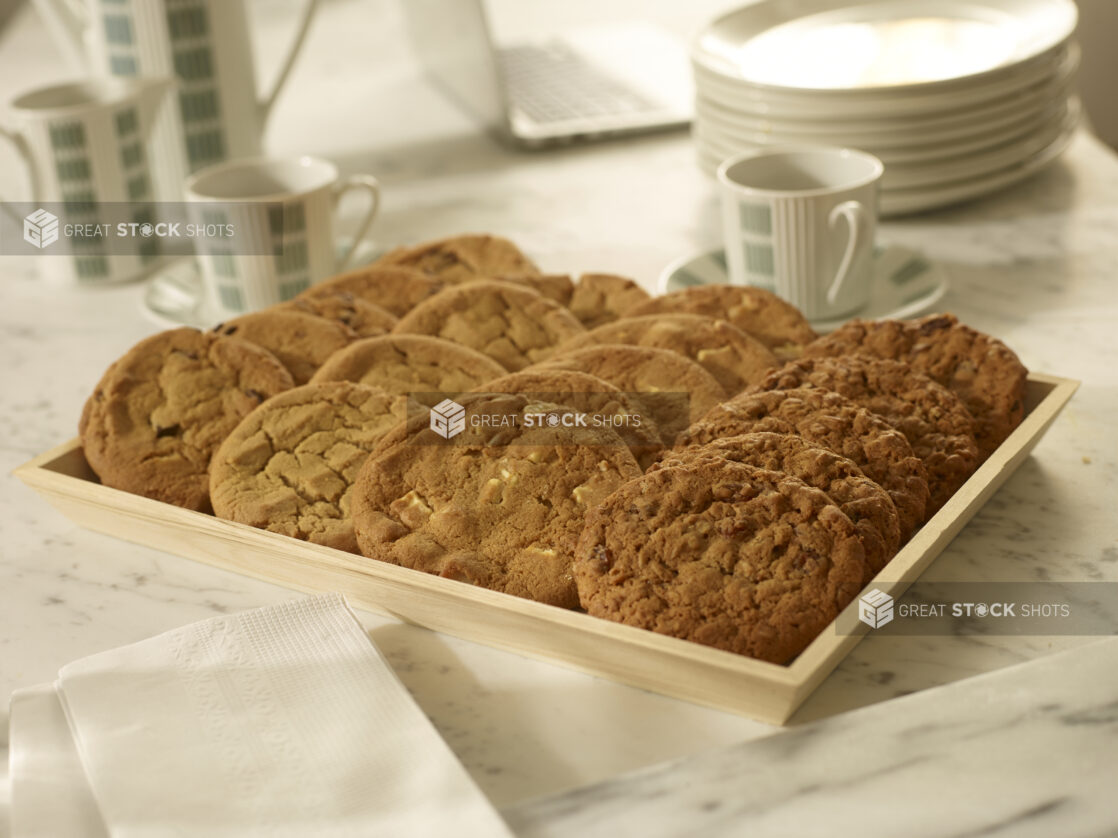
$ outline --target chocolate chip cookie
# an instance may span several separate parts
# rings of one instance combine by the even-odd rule
[[[269,351],[288,369],[297,385],[305,384],[329,357],[355,340],[357,335],[345,324],[296,310],[273,307],[241,316],[215,327],[213,331],[228,336],[234,336],[255,344]]]
[[[815,333],[800,311],[771,292],[756,287],[723,285],[706,285],[687,288],[652,299],[629,310],[626,316],[638,316],[667,313],[689,313],[724,319],[756,338],[783,360],[798,357],[806,344],[815,339]]]
[[[864,582],[869,582],[895,554],[900,544],[899,517],[894,503],[887,493],[852,461],[796,435],[761,432],[720,439],[697,447],[671,452],[653,469],[706,460],[738,462],[773,471],[783,472],[823,491],[854,524],[865,554],[866,564]]]
[[[209,511],[208,468],[213,452],[240,420],[268,397],[293,387],[291,375],[270,352],[237,338],[183,328],[163,332],[141,341],[109,368],[86,403],[78,427],[87,462],[108,486],[199,511]]]
[[[575,287],[569,275],[563,274],[529,274],[494,277],[499,281],[522,285],[563,306],[568,308]]]
[[[790,662],[819,634],[856,595],[864,575],[864,554],[854,525],[824,493],[789,475],[735,462],[703,461],[663,468],[624,485],[590,511],[575,553],[574,570],[582,604],[592,615],[779,664]]]
[[[493,360],[464,346],[428,336],[392,334],[380,337],[358,340],[329,359],[312,379],[315,384],[330,381],[353,381],[373,386],[394,394],[411,394],[418,402],[430,405],[442,400],[442,393],[457,393],[469,391],[495,378],[505,375],[507,371]]]
[[[359,547],[369,557],[565,608],[577,608],[578,600],[570,564],[586,511],[625,482],[641,475],[639,465],[610,428],[526,427],[525,414],[541,412],[545,406],[522,395],[474,395],[461,397],[467,420],[463,432],[446,441],[429,429],[427,416],[419,416],[389,433],[365,463],[354,490],[352,509]]]
[[[562,369],[588,373],[604,380],[626,393],[640,394],[646,412],[653,418],[665,444],[670,444],[683,429],[727,397],[725,391],[713,376],[696,363],[674,352],[649,347],[603,344],[567,353],[538,365],[538,369]]]
[[[957,394],[976,421],[976,436],[982,459],[988,457],[1023,420],[1027,370],[1015,354],[1002,342],[962,324],[952,314],[939,314],[912,321],[852,321],[810,345],[804,354],[811,357],[843,355],[855,353],[899,361],[928,376]]]
[[[652,464],[664,449],[654,418],[646,415],[642,404],[634,394],[624,393],[613,385],[595,376],[570,370],[531,368],[495,379],[477,388],[477,392],[531,395],[534,399],[565,405],[587,415],[587,422],[609,424],[628,447],[643,469]]]
[[[636,306],[649,300],[650,296],[638,283],[629,278],[612,274],[588,273],[581,276],[571,295],[568,306],[574,315],[588,328],[593,328],[616,320],[624,316]]]
[[[297,299],[316,296],[332,291],[344,291],[381,307],[396,317],[401,317],[416,305],[443,289],[446,284],[441,280],[408,268],[372,265],[352,271],[324,281],[301,293]]]
[[[393,266],[409,268],[451,283],[476,279],[539,273],[538,267],[509,240],[498,236],[482,234],[465,234],[392,250],[376,261],[375,266]]]
[[[279,394],[251,412],[226,438],[212,459],[210,470],[210,495],[216,516],[350,552],[358,552],[349,508],[353,483],[372,447],[387,431],[407,418],[407,397],[348,381],[305,385]]]
[[[793,390],[745,393],[717,407],[688,429],[676,442],[677,449],[701,445],[726,437],[762,431],[799,435],[852,461],[869,477],[889,493],[899,515],[902,542],[907,540],[923,522],[929,493],[925,468],[903,435],[891,427],[885,420],[836,393],[818,388],[802,388]]]
[[[580,323],[565,308],[529,289],[504,282],[478,281],[450,287],[419,305],[401,319],[395,330],[396,334],[421,334],[442,338],[476,350],[490,357],[510,371],[516,371],[550,356],[558,344],[584,331]]]
[[[357,337],[375,337],[391,332],[399,319],[383,308],[342,289],[324,288],[314,293],[315,289],[299,298],[279,305],[278,308],[292,309],[343,323],[353,331]]]
[[[930,494],[926,517],[933,515],[967,479],[979,463],[979,452],[975,439],[973,419],[956,394],[900,362],[858,355],[802,358],[770,373],[756,389],[781,390],[803,387],[819,387],[836,392],[880,416],[904,435],[927,470]]]
[[[690,359],[706,369],[722,386],[728,394],[736,394],[749,385],[760,382],[770,370],[780,363],[772,352],[757,340],[723,320],[700,315],[680,314],[662,314],[624,318],[598,327],[561,345],[556,354],[596,344],[620,344],[644,346],[670,350]]]

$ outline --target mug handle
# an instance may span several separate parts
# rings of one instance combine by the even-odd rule
[[[357,189],[365,190],[371,196],[371,205],[353,238],[353,242],[336,266],[336,270],[340,272],[346,268],[357,252],[358,246],[367,236],[370,228],[378,212],[380,203],[380,185],[376,178],[369,175],[354,175],[345,178],[334,186],[334,207],[336,212],[341,199],[345,193]]]
[[[318,8],[319,0],[308,0],[304,10],[293,40],[281,65],[271,90],[265,98],[258,103],[261,125],[266,123],[278,97],[286,83],[289,77],[299,53],[305,42],[312,19]]]
[[[30,146],[23,135],[0,126],[0,137],[7,140],[16,150],[22,159],[27,169],[30,183],[30,202],[39,203],[41,192]],[[22,223],[15,210],[14,211],[0,195],[0,206],[14,219]]]
[[[840,218],[845,218],[849,229],[849,236],[845,252],[835,277],[827,292],[827,302],[834,305],[849,275],[855,255],[863,244],[869,229],[868,220],[868,211],[860,201],[850,200],[835,206],[830,213],[828,222],[833,229]]]

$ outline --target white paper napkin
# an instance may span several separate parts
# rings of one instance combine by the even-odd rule
[[[68,665],[60,673],[57,688],[87,779],[111,836],[364,836],[510,836],[510,832],[396,677],[340,595],[327,595],[236,615],[212,619]]]
[[[53,685],[48,684],[13,692],[10,706],[9,727],[9,774],[11,789],[11,838],[106,838],[107,833],[82,768],[59,697]]]

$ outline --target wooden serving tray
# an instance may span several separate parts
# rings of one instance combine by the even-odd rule
[[[77,438],[19,466],[14,473],[73,521],[88,528],[301,591],[343,593],[355,607],[386,614],[426,628],[563,665],[634,686],[781,725],[869,630],[856,620],[857,599],[839,619],[859,627],[854,633],[839,633],[832,623],[790,666],[777,665],[377,561],[213,517],[101,485],[87,463]],[[897,597],[914,581],[1032,450],[1079,386],[1078,381],[1033,373],[1027,382],[1026,419],[931,520],[921,529],[869,585]]]

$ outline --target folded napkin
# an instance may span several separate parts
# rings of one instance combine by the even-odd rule
[[[215,618],[64,666],[56,687],[87,781],[110,836],[357,836],[509,836],[506,826],[404,688],[340,596],[328,595],[235,615]],[[13,808],[23,808],[24,782],[14,782]],[[14,706],[13,725],[28,715]]]

